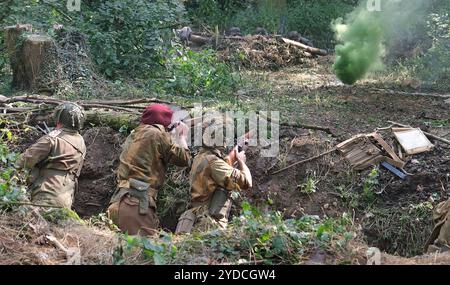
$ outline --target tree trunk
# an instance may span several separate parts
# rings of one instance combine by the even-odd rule
[[[19,25],[4,27],[5,37],[5,42],[10,59],[11,68],[13,72],[13,76],[12,87],[14,88],[18,88],[20,84],[21,80],[20,79],[20,75],[25,73],[24,67],[21,63],[21,50],[20,46],[21,46],[23,42],[23,38],[20,36],[25,32],[31,32],[33,26],[29,24],[17,24]]]
[[[31,32],[32,25],[18,25],[5,28],[7,48],[11,56],[11,67],[13,71],[13,76],[12,87],[21,90],[27,90],[41,92],[45,91],[51,93],[53,92],[58,83],[54,78],[58,78],[59,70],[55,43],[50,37],[36,34],[28,35],[24,35],[25,31]]]

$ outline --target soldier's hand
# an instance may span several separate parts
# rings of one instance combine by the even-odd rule
[[[176,133],[176,135],[181,138],[186,138],[188,134],[189,128],[185,123],[180,121],[179,123],[178,121],[176,128],[175,127]]]
[[[237,148],[236,150],[236,158],[239,163],[244,163],[245,165],[246,161],[246,156],[245,151],[238,152]]]

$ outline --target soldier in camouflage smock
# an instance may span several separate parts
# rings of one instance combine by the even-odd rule
[[[30,183],[31,200],[33,203],[61,207],[71,208],[77,185],[77,180],[83,164],[86,152],[86,148],[83,137],[78,132],[83,126],[84,118],[84,114],[81,107],[73,103],[64,103],[56,108],[55,113],[56,129],[43,137],[25,151],[19,158],[16,164],[17,168],[23,168],[31,170]]]
[[[175,134],[173,139],[167,129],[171,122],[173,112],[169,107],[159,104],[153,104],[146,108],[142,117],[141,124],[130,134],[125,143],[120,158],[120,164],[117,171],[117,177],[118,187],[111,200],[108,211],[111,219],[122,231],[132,235],[152,235],[159,226],[159,220],[156,214],[156,204],[157,194],[164,182],[167,169],[170,164],[183,167],[190,165],[190,153],[187,146],[186,138],[189,128],[181,122],[174,130]]]
[[[248,189],[252,187],[252,179],[250,171],[246,164],[244,151],[239,152],[236,146],[227,154],[226,148],[220,145],[213,145],[211,138],[204,134],[203,139],[203,146],[193,161],[190,174],[190,186],[191,196],[190,209],[183,213],[180,218],[177,226],[176,233],[188,233],[192,231],[205,231],[218,226],[222,228],[226,228],[231,208],[231,203],[230,195],[231,191],[238,191]],[[214,128],[218,131],[222,131],[225,125],[219,121],[212,120],[204,124],[204,128]],[[225,121],[228,124],[233,122]],[[237,168],[233,167],[237,163]]]

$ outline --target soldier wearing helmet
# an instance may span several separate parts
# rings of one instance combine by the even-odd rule
[[[64,103],[55,108],[54,117],[56,129],[41,138],[24,152],[19,158],[16,164],[17,168],[23,168],[31,170],[30,183],[31,201],[34,203],[53,206],[71,208],[77,186],[77,182],[84,160],[86,152],[86,148],[83,137],[79,134],[79,130],[82,128],[85,118],[83,110],[79,105],[72,103]]]
[[[231,208],[231,201],[230,197],[231,191],[235,191],[244,190],[252,187],[252,179],[250,171],[246,164],[246,157],[244,151],[239,151],[237,146],[232,148],[230,152],[223,141],[221,144],[217,139],[217,134],[223,133],[226,128],[226,124],[231,124],[234,122],[226,118],[222,118],[208,119],[203,125],[204,130],[203,135],[203,146],[193,161],[190,173],[190,182],[191,200],[189,209],[182,214],[177,225],[176,233],[188,233],[193,230],[200,231],[204,231],[214,227],[226,228]],[[237,168],[233,167],[237,163]]]
[[[188,127],[183,123],[179,122],[171,134],[168,130],[171,124],[173,113],[168,106],[160,104],[152,104],[146,108],[142,116],[141,123],[128,137],[124,144],[117,173],[118,186],[110,202],[108,214],[112,220],[122,231],[132,235],[153,235],[159,226],[159,220],[156,214],[156,203],[157,195],[164,182],[167,169],[170,164],[182,167],[189,165],[191,158],[187,143]]]

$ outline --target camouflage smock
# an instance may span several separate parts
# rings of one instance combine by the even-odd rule
[[[120,163],[117,172],[118,188],[130,188],[129,179],[133,178],[150,184],[152,188],[159,190],[164,182],[168,165],[171,164],[182,167],[190,164],[191,155],[189,151],[173,144],[169,133],[165,131],[164,125],[149,125],[141,124],[129,135],[123,147],[123,150],[120,156]]]

